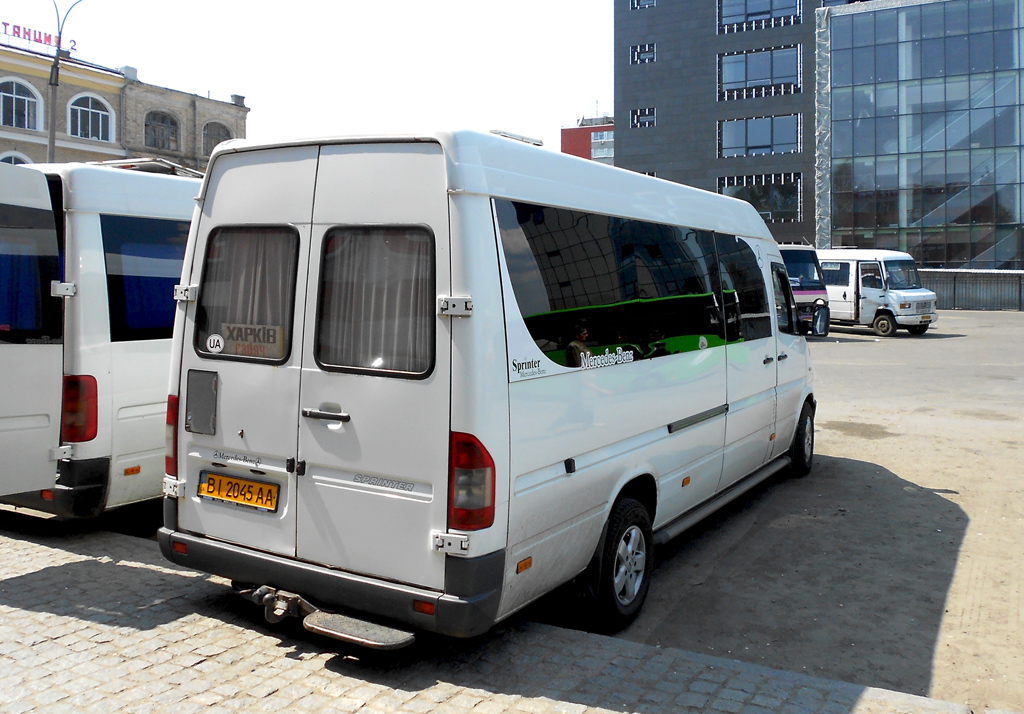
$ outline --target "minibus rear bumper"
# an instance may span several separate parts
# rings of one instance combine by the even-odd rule
[[[487,631],[495,623],[501,596],[506,552],[501,550],[475,558],[445,557],[445,593],[333,569],[164,527],[158,531],[158,540],[163,556],[182,567],[226,577],[237,583],[271,586],[299,594],[319,607],[369,619],[402,624],[421,630],[457,637],[472,637]],[[433,604],[434,615],[424,613],[423,603]],[[168,503],[174,499],[165,499],[165,517]]]

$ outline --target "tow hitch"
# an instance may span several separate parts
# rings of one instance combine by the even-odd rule
[[[416,638],[412,633],[387,626],[319,609],[300,595],[264,585],[254,588],[239,587],[232,584],[236,592],[244,598],[264,607],[266,621],[277,624],[287,617],[302,617],[303,627],[309,631],[363,647],[386,650],[397,649],[412,644]]]

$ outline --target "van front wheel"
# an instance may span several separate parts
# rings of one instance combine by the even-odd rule
[[[913,335],[921,335],[925,334],[928,329],[929,325],[927,324],[920,325],[914,325],[907,327],[908,332]]]
[[[881,337],[891,337],[897,332],[897,324],[895,319],[891,314],[885,313],[880,313],[874,320],[872,326],[875,333]]]
[[[813,461],[814,449],[814,410],[810,403],[805,403],[802,409],[790,451],[790,457],[791,461],[790,472],[793,476],[800,477],[806,476],[811,470]]]
[[[596,583],[595,624],[600,631],[613,632],[621,630],[635,618],[641,608],[649,590],[652,565],[653,532],[649,515],[644,505],[633,499],[625,498],[617,501],[610,515]]]

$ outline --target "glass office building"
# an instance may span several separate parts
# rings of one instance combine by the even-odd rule
[[[817,153],[815,230],[818,247],[849,245],[895,249],[910,252],[923,267],[996,269],[1024,269],[1022,202],[1022,125],[1024,121],[1024,0],[876,0],[819,9],[816,14]]]

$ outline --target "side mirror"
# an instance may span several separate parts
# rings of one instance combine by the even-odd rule
[[[813,316],[811,334],[814,336],[827,336],[829,331],[830,315],[830,308],[826,305],[816,305]]]

